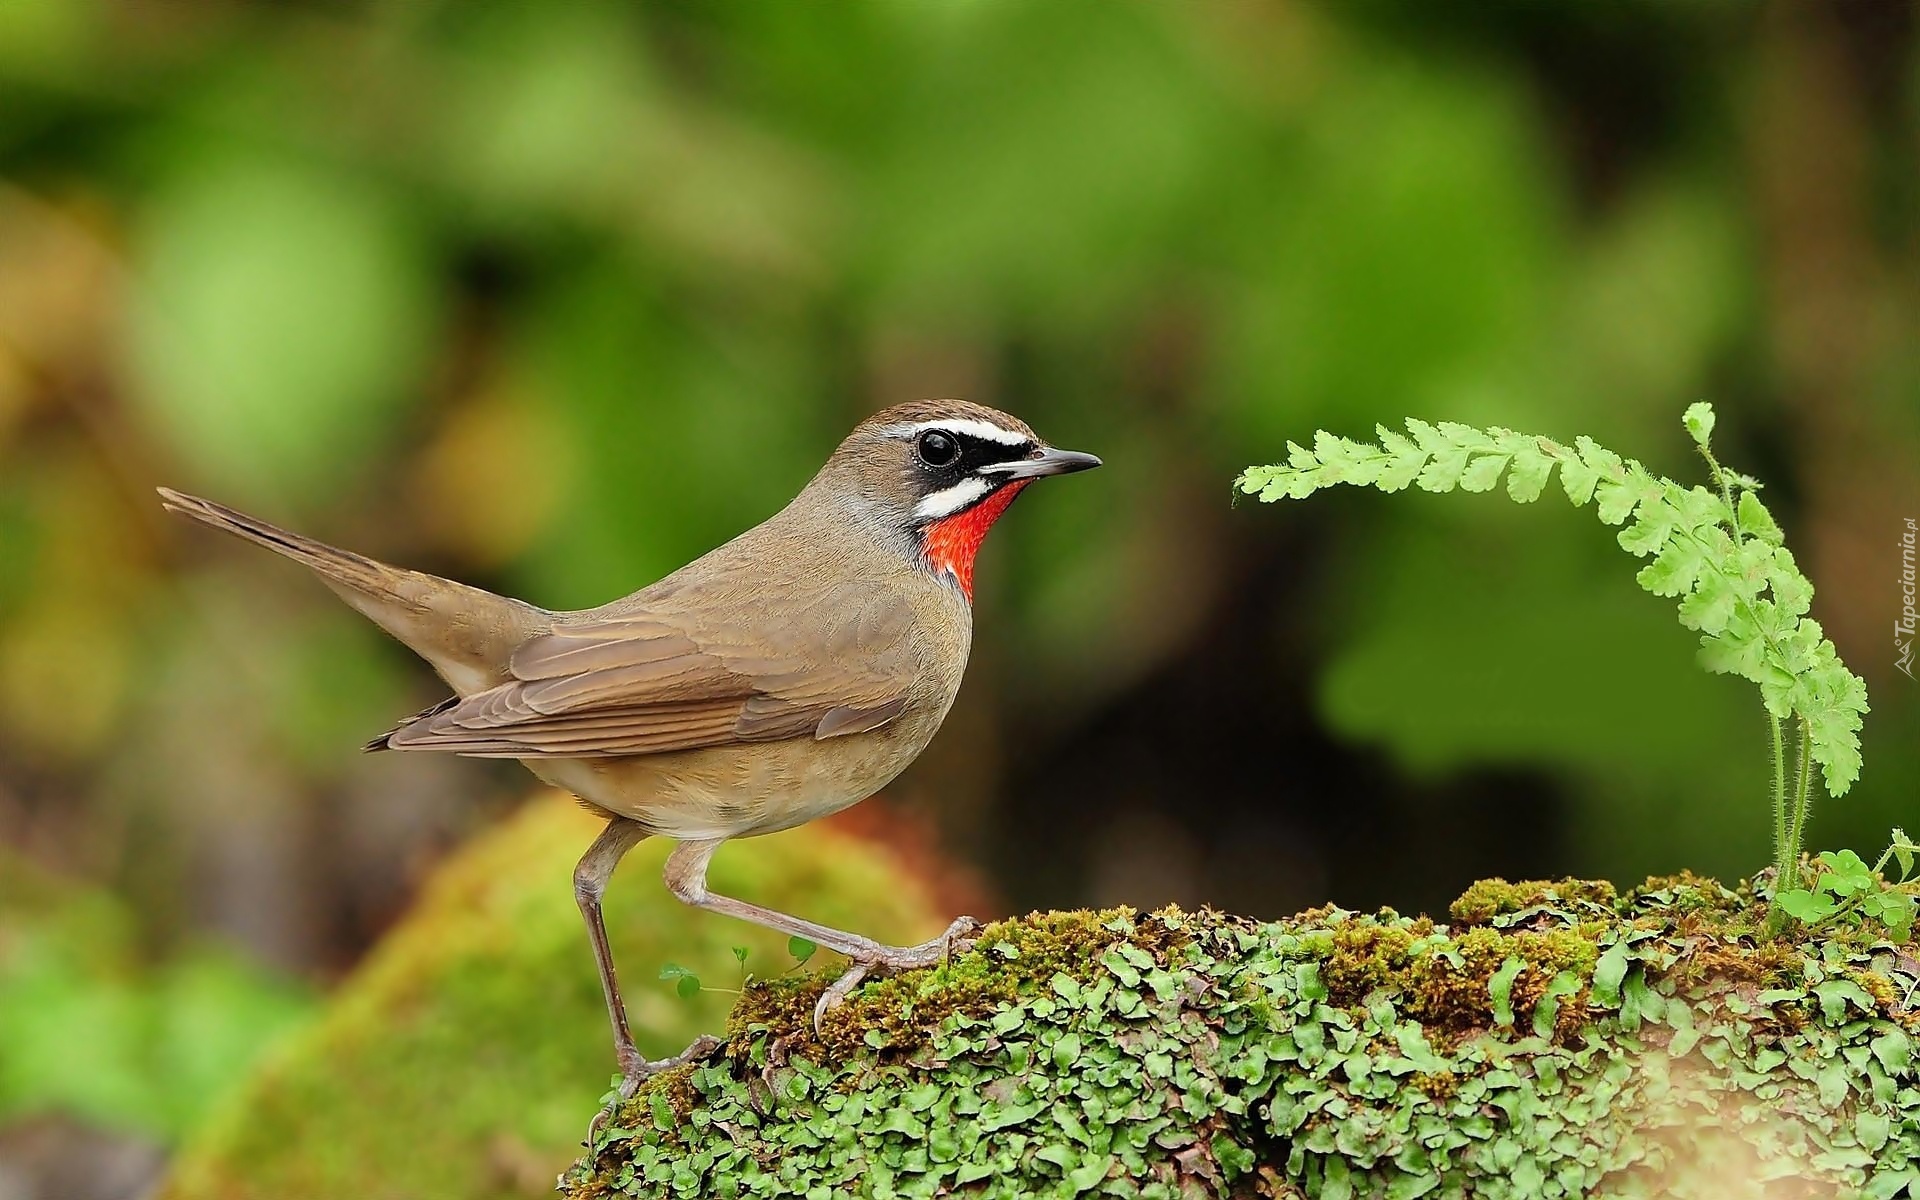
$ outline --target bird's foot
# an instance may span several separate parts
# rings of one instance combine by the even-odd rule
[[[862,981],[875,972],[889,972],[933,966],[971,947],[982,925],[972,917],[962,916],[952,922],[946,931],[934,939],[911,947],[878,947],[876,953],[855,958],[846,971],[823,991],[814,1009],[814,1027],[817,1034],[825,1014],[840,1005]]]
[[[679,1054],[667,1059],[647,1060],[633,1045],[617,1046],[616,1053],[622,1078],[611,1099],[596,1115],[590,1123],[585,1142],[591,1152],[597,1134],[624,1102],[632,1098],[647,1079],[666,1070],[706,1058],[721,1047],[722,1042],[712,1035],[702,1034]]]

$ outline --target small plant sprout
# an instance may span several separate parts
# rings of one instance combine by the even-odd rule
[[[1895,942],[1908,940],[1916,915],[1916,883],[1912,882],[1917,847],[1901,829],[1895,829],[1889,847],[1871,867],[1851,850],[1821,853],[1816,859],[1813,879],[1808,887],[1777,891],[1774,900],[1782,911],[1811,928],[1861,928],[1867,921],[1883,925]],[[1884,875],[1890,863],[1898,862],[1899,878],[1891,880]]]
[[[705,986],[697,973],[677,963],[667,962],[660,968],[658,979],[664,982],[671,982],[677,995],[683,999],[690,999],[704,990],[736,995],[743,994],[751,976],[747,968],[750,952],[746,946],[734,946],[729,949],[739,969],[739,988],[713,988]],[[817,951],[817,946],[806,938],[794,937],[789,940],[788,949],[796,961],[789,971],[803,966]]]
[[[668,962],[661,967],[658,978],[664,982],[672,982],[677,995],[684,999],[691,998],[703,990],[703,985],[698,975],[687,968],[676,963]]]
[[[1716,417],[1710,405],[1696,402],[1682,420],[1706,462],[1711,486],[1684,487],[1580,436],[1572,446],[1512,430],[1408,419],[1406,435],[1378,426],[1377,445],[1317,432],[1311,449],[1289,442],[1287,463],[1248,468],[1236,486],[1264,501],[1303,498],[1332,485],[1372,486],[1393,493],[1414,485],[1431,492],[1489,492],[1505,477],[1505,491],[1516,502],[1529,503],[1543,494],[1556,467],[1565,496],[1578,507],[1592,500],[1603,523],[1622,526],[1617,543],[1632,555],[1650,560],[1635,577],[1652,594],[1677,599],[1680,622],[1700,634],[1699,662],[1710,671],[1737,675],[1758,685],[1769,725],[1776,893],[1802,891],[1801,848],[1811,807],[1814,766],[1830,796],[1843,796],[1860,774],[1859,728],[1868,704],[1864,682],[1845,667],[1809,611],[1814,590],[1783,543],[1782,531],[1759,498],[1759,481],[1721,466],[1710,446]]]

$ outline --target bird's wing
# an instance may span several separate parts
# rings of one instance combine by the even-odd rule
[[[832,588],[810,605],[781,613],[750,605],[740,620],[724,621],[699,613],[643,611],[560,627],[521,645],[510,658],[511,681],[426,712],[400,725],[377,744],[400,750],[431,750],[486,757],[600,757],[656,753],[739,743],[842,736],[879,728],[904,711],[912,668],[909,646],[911,611],[905,603],[885,599],[879,588]]]

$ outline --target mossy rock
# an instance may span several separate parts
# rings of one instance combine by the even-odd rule
[[[1766,939],[1761,904],[1712,882],[1683,876],[1617,896],[1608,884],[1478,884],[1459,904],[1453,923],[1325,908],[1273,923],[1173,910],[1041,914],[989,927],[976,948],[941,967],[866,986],[814,1031],[808,1015],[819,980],[779,980],[749,988],[729,1023],[729,1043],[711,1059],[649,1082],[563,1181],[568,1197],[1204,1197],[1677,1197],[1892,1196],[1920,1192],[1920,1085],[1914,1053],[1920,961],[1870,934],[1805,946]]]
[[[457,1198],[464,1200],[551,1195],[555,1179],[573,1158],[614,1071],[610,1034],[586,936],[571,892],[571,868],[601,824],[564,798],[546,796],[463,849],[436,872],[413,909],[342,986],[318,1021],[281,1046],[180,1157],[161,1195],[165,1200]],[[689,909],[669,896],[658,875],[670,843],[650,839],[629,854],[605,899],[609,929],[640,1048],[651,1055],[678,1053],[698,1032],[719,1030],[740,978],[733,947],[748,947],[747,970],[770,975],[793,969],[785,939],[739,922]],[[945,926],[925,890],[888,850],[829,828],[814,827],[728,846],[715,859],[710,879],[716,890],[896,940],[921,940]],[[667,960],[697,972],[710,989],[688,1000],[658,978]]]

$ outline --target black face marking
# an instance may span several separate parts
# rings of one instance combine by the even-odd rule
[[[993,472],[981,470],[993,465],[1026,459],[1033,454],[1037,444],[1024,436],[1013,442],[970,432],[963,421],[952,425],[928,425],[914,435],[912,455],[921,501],[914,515],[921,521],[937,520],[971,507],[996,491],[1007,481]]]
[[[921,431],[914,440],[915,457],[924,474],[943,484],[953,482],[989,465],[1024,459],[1031,455],[1036,445],[1027,439],[1013,444],[977,436],[962,429],[936,427]]]

